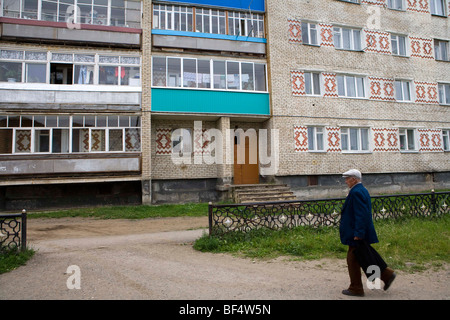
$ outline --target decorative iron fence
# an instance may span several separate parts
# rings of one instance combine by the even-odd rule
[[[27,249],[26,248],[27,236],[27,215],[26,210],[23,210],[21,214],[0,215],[0,252],[4,250],[19,248],[23,250]]]
[[[337,198],[335,199],[305,200],[297,200],[278,202],[262,202],[241,204],[209,205],[209,235],[220,236],[229,232],[236,231],[247,232],[256,228],[267,228],[272,229],[293,228],[299,226],[338,226],[340,219],[340,214],[346,198]],[[417,216],[438,217],[450,212],[450,192],[433,192],[429,193],[380,196],[372,196],[372,211],[374,220],[389,218],[396,218],[404,216]]]

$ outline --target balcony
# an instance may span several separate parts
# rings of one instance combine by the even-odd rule
[[[174,89],[164,88],[152,88],[151,92],[152,104],[152,112],[179,113],[192,113],[240,115],[270,115],[269,93],[243,92],[204,90]]]
[[[88,44],[102,46],[111,46],[133,48],[140,48],[142,29],[84,24],[79,24],[78,27],[69,28],[66,22],[56,22],[0,17],[0,39],[5,40],[11,40],[35,42],[43,42],[61,44]]]

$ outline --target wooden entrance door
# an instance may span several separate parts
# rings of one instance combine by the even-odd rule
[[[257,159],[256,164],[250,164],[250,156],[249,139],[243,139],[241,139],[240,143],[244,143],[242,140],[245,140],[245,158],[245,163],[239,165],[237,159],[238,145],[237,141],[235,138],[234,151],[234,184],[259,184],[259,162],[257,148],[255,148],[256,154]]]

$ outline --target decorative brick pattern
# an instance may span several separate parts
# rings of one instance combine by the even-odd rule
[[[289,41],[290,43],[294,43],[301,44],[302,42],[302,38],[301,21],[299,20],[294,19],[290,19],[288,20],[289,28]]]
[[[211,141],[211,137],[209,135],[209,131],[204,128],[200,131],[199,129],[194,129],[194,147],[193,151],[194,155],[209,154],[210,154],[210,151],[208,147]]]
[[[390,79],[374,77],[369,76],[368,79],[370,93],[369,94],[369,99],[381,101],[395,101],[394,92],[394,80]]]
[[[428,151],[429,152],[440,152],[444,151],[443,148],[443,144],[441,136],[442,136],[442,130],[438,129],[418,129],[419,137],[419,151],[424,152]]]
[[[291,80],[292,94],[295,96],[301,96],[305,95],[305,86],[304,73],[300,71],[291,71]]]
[[[372,151],[377,152],[400,151],[399,146],[399,141],[398,137],[399,131],[397,128],[372,128],[373,136],[373,145],[374,147]]]
[[[340,128],[338,127],[326,127],[327,135],[327,142],[326,140],[327,148],[327,152],[341,152],[341,146],[340,141],[341,143],[340,132]]]
[[[338,97],[337,84],[336,74],[332,73],[322,73],[324,84],[324,97]]]
[[[294,134],[295,152],[307,152],[308,150],[308,142],[307,127],[305,126],[294,126]]]
[[[411,57],[416,57],[428,59],[434,59],[433,48],[433,41],[432,39],[428,39],[417,37],[410,37],[411,51]]]
[[[171,140],[171,129],[161,128],[157,128],[156,131],[156,154],[159,155],[164,155],[171,154],[172,149]]]
[[[320,44],[321,46],[330,47],[334,48],[333,31],[333,27],[331,24],[327,24],[321,23],[320,25],[319,23],[320,31]]]
[[[386,0],[361,0],[361,3],[366,4],[372,5],[376,5],[382,7],[384,7],[386,4]]]
[[[15,148],[16,152],[31,152],[31,130],[17,130],[16,133],[16,137]]]
[[[405,8],[409,11],[419,12],[424,13],[430,13],[429,1],[427,0],[406,0],[406,4],[407,8]]]
[[[365,30],[365,42],[366,46],[365,51],[368,52],[388,54],[391,54],[390,34],[386,32],[367,30]]]
[[[134,128],[128,128],[126,129],[125,130],[125,150],[128,151],[140,151],[141,149],[141,138],[140,129]]]
[[[438,84],[436,83],[414,81],[415,86],[416,90],[416,98],[415,102],[418,103],[438,104],[439,103],[438,98]]]

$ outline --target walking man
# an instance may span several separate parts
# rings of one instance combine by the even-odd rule
[[[364,296],[364,291],[361,276],[361,267],[356,258],[355,251],[359,241],[366,241],[367,244],[378,243],[378,238],[372,220],[372,214],[371,199],[368,191],[361,183],[362,176],[360,170],[352,169],[342,174],[346,183],[350,190],[342,209],[340,225],[340,237],[342,244],[349,246],[347,256],[347,262],[350,281],[350,286],[346,289],[342,291],[343,294],[353,296]],[[380,271],[380,277],[384,284],[384,290],[387,290],[395,278],[396,275],[391,268],[385,266]]]

